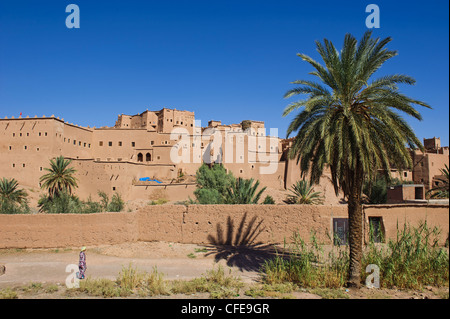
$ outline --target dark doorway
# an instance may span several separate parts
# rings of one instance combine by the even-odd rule
[[[333,218],[333,224],[334,244],[337,245],[347,245],[348,243],[348,218]]]
[[[423,196],[423,187],[415,187],[415,199],[424,199]]]
[[[146,162],[150,162],[151,160],[151,155],[152,154],[148,153],[146,155]]]
[[[143,154],[141,153],[139,153],[137,157],[137,161],[139,162],[143,162]]]

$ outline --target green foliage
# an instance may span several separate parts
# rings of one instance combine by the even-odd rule
[[[207,164],[202,164],[198,170],[196,174],[197,182],[197,189],[193,192],[196,198],[198,203],[203,204],[221,204],[225,203],[227,193],[227,189],[233,184],[235,179],[231,173],[227,173],[225,169],[222,165],[213,165],[210,169]]]
[[[414,228],[405,224],[404,229],[397,229],[397,236],[395,240],[390,239],[387,245],[370,243],[368,249],[364,251],[362,259],[362,269],[371,264],[377,265],[380,270],[380,287],[385,288],[420,289],[426,286],[441,286],[448,287],[449,279],[449,257],[447,249],[438,246],[437,238],[441,235],[437,227],[429,228],[425,222]],[[285,244],[284,251],[274,258],[266,261],[262,269],[264,276],[264,282],[268,284],[276,284],[290,282],[302,287],[315,288],[337,288],[345,286],[350,259],[347,250],[347,246],[335,246],[326,254],[322,244],[318,244],[313,233],[309,244],[302,240],[298,234],[294,234],[291,244]],[[364,284],[367,274],[363,271],[360,284]]]
[[[159,199],[150,201],[148,204],[149,205],[162,205],[168,202],[168,200],[163,198],[161,198]],[[184,202],[183,203],[184,205]]]
[[[445,164],[445,168],[440,170],[443,176],[437,178],[439,185],[434,187],[427,192],[427,196],[428,195],[430,199],[440,199],[449,198],[449,189],[450,181],[449,168],[447,164]]]
[[[100,203],[103,210],[107,210],[108,209],[109,201],[109,196],[103,191],[98,191],[98,193],[97,193],[100,198]]]
[[[110,202],[104,200],[109,198],[103,193],[106,197],[99,196],[102,198],[101,203],[93,201],[90,196],[87,201],[80,200],[77,196],[69,194],[66,192],[60,192],[55,196],[51,198],[42,194],[38,202],[38,206],[41,212],[52,214],[85,214],[103,212],[101,211],[117,212],[122,211],[124,207],[124,202],[118,193],[115,193],[112,197]]]
[[[267,195],[264,200],[263,203],[264,204],[275,204],[275,201],[272,196],[268,195]]]
[[[314,205],[321,204],[323,201],[320,192],[314,192],[313,188],[308,181],[302,180],[292,185],[291,189],[288,190],[292,193],[287,196],[286,203],[291,204],[305,204]]]
[[[19,204],[9,200],[5,201],[0,201],[0,214],[26,214],[30,213],[30,208],[27,201],[25,201]]]
[[[112,197],[110,203],[109,202],[107,211],[112,212],[118,212],[122,211],[125,205],[125,204],[119,193],[115,192]]]
[[[373,180],[380,169],[387,175],[392,165],[398,169],[412,168],[412,160],[406,147],[423,149],[422,145],[407,122],[399,115],[398,110],[419,120],[423,120],[420,114],[413,106],[418,105],[430,108],[428,104],[411,98],[399,92],[398,84],[414,85],[415,79],[403,74],[385,75],[377,79],[372,78],[373,74],[388,60],[397,55],[396,51],[387,50],[386,46],[392,38],[379,39],[371,37],[372,31],[367,31],[359,42],[350,34],[346,34],[342,50],[336,49],[332,42],[325,38],[324,43],[316,42],[317,49],[325,64],[325,66],[304,54],[296,54],[303,60],[309,63],[315,70],[311,73],[320,81],[298,80],[291,83],[299,85],[285,93],[285,99],[298,95],[307,95],[304,99],[292,103],[285,108],[283,117],[296,110],[302,109],[294,118],[288,127],[287,136],[297,131],[289,156],[298,158],[302,172],[311,172],[311,183],[318,183],[326,163],[331,169],[331,176],[336,192],[341,189],[346,197],[362,189],[361,180],[365,177],[369,180]]]
[[[57,192],[59,193],[51,198],[42,194],[38,202],[38,207],[40,208],[40,212],[44,212],[50,214],[78,214],[95,213],[102,212],[101,205],[90,200],[86,202],[80,200],[77,196],[69,194],[65,192]]]
[[[369,246],[369,250],[363,257],[363,265],[376,264],[380,269],[381,286],[387,288],[394,286],[399,288],[420,289],[426,286],[448,286],[449,278],[449,255],[446,249],[438,247],[438,239],[440,232],[437,227],[430,228],[425,221],[415,228],[405,224],[403,229],[397,229],[397,240],[389,240],[387,247],[371,244]]]
[[[221,165],[216,164],[211,167],[203,163],[202,166],[198,169],[196,174],[197,180],[197,188],[194,192],[198,204],[256,204],[259,200],[266,187],[264,187],[257,192],[257,188],[259,187],[259,180],[254,183],[254,179],[243,179],[241,178],[235,179],[231,173],[227,173],[225,168]],[[194,203],[191,199],[190,204]]]
[[[71,160],[67,160],[62,156],[50,160],[50,168],[45,168],[48,173],[40,177],[41,188],[48,190],[49,197],[57,196],[60,192],[64,192],[70,194],[72,193],[72,189],[78,187],[77,182],[75,177],[73,176],[76,171],[73,167],[69,167]]]
[[[0,214],[20,214],[29,213],[30,209],[28,205],[27,194],[23,189],[18,189],[18,182],[14,179],[1,178],[0,183]]]
[[[27,193],[22,189],[18,189],[18,184],[17,180],[13,179],[2,178],[0,181],[0,202],[10,202],[19,203],[19,204],[25,201],[26,201]]]
[[[265,191],[266,187],[264,187],[257,192],[259,185],[259,181],[257,181],[253,185],[254,179],[246,179],[238,178],[231,186],[228,190],[225,202],[228,204],[257,204],[263,192]]]
[[[371,181],[366,180],[363,186],[363,192],[367,197],[367,203],[372,204],[383,204],[387,202],[387,192],[388,188],[393,186],[412,183],[411,181],[405,182],[400,180],[396,178],[388,180],[385,175],[378,175],[375,180]]]

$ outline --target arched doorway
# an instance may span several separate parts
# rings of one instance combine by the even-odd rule
[[[151,160],[151,155],[152,154],[148,153],[146,155],[146,162],[150,162]]]
[[[137,160],[139,162],[143,162],[143,154],[142,153],[138,153]]]

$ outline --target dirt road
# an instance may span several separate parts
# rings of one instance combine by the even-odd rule
[[[227,262],[223,259],[216,262],[216,254],[203,246],[161,242],[137,242],[111,246],[88,247],[86,254],[87,258],[87,270],[86,275],[95,278],[115,279],[123,267],[127,267],[131,264],[139,270],[150,272],[156,267],[159,273],[163,273],[165,279],[190,279],[198,277],[220,264],[227,268]],[[6,265],[6,273],[0,276],[0,288],[26,284],[31,282],[52,283],[59,283],[64,284],[70,273],[66,271],[66,267],[71,264],[78,264],[79,248],[69,249],[14,249],[0,250],[0,264]],[[243,282],[251,282],[258,279],[257,271],[244,269],[234,266],[230,267],[233,274],[241,276]]]

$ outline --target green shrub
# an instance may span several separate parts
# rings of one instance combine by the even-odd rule
[[[275,204],[275,201],[272,196],[268,195],[267,195],[264,200],[263,203],[264,204]]]
[[[436,227],[430,229],[425,222],[415,228],[405,225],[403,230],[397,229],[397,240],[389,240],[388,245],[376,245],[371,243],[363,254],[361,284],[365,285],[365,279],[367,275],[364,270],[368,264],[376,264],[380,269],[380,287],[392,288],[394,286],[407,289],[420,289],[427,285],[434,286],[449,286],[449,256],[447,250],[437,245],[437,239],[440,233]],[[311,244],[307,244],[295,233],[291,245],[285,245],[283,254],[266,261],[262,268],[265,283],[274,284],[286,282],[292,282],[302,287],[317,288],[334,288],[343,287],[347,280],[349,262],[348,247],[334,247],[326,256],[322,248],[312,235]]]
[[[225,203],[225,199],[227,194],[227,191],[234,181],[234,177],[231,173],[227,173],[225,168],[221,165],[217,164],[212,166],[211,169],[207,164],[202,164],[199,168],[196,173],[197,185],[197,189],[193,192],[199,204],[221,204]]]
[[[108,211],[111,212],[118,212],[122,211],[125,205],[125,203],[122,199],[119,193],[116,192],[112,197],[110,202],[108,205]]]

